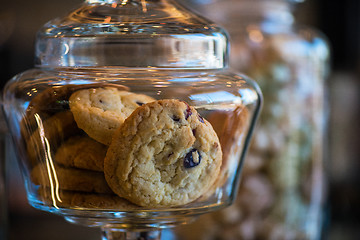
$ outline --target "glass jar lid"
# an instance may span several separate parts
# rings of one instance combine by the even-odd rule
[[[187,10],[183,6],[172,0],[87,0],[84,4],[64,17],[53,20],[43,26],[38,33],[36,43],[36,66],[41,67],[128,67],[147,68],[151,67],[158,68],[186,68],[195,69],[200,68],[213,69],[224,68],[227,64],[228,55],[227,38],[225,31],[207,20]]]

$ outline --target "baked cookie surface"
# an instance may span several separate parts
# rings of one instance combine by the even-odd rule
[[[83,129],[89,136],[101,143],[109,146],[114,132],[135,109],[145,103],[154,101],[154,99],[143,94],[137,94],[111,87],[105,87],[103,88],[94,88],[77,91],[71,95],[69,101],[70,109],[74,115],[75,120],[79,128]]]
[[[207,119],[212,125],[219,138],[222,150],[223,155],[222,164],[220,172],[219,177],[216,183],[213,187],[213,190],[208,193],[210,193],[214,191],[216,187],[223,185],[226,181],[237,169],[237,167],[241,158],[242,151],[241,151],[244,147],[245,136],[246,136],[248,132],[249,118],[249,113],[246,107],[241,104],[232,111],[218,111],[213,113],[209,115]]]
[[[39,197],[46,203],[51,205],[55,205],[59,207],[81,208],[102,209],[115,209],[119,211],[124,210],[130,210],[140,208],[140,207],[135,205],[124,199],[114,194],[101,194],[89,193],[73,191],[62,190],[58,191],[54,190],[54,191],[47,187],[40,187],[38,190]]]
[[[84,89],[92,88],[102,86],[109,86],[125,91],[129,89],[125,86],[113,84],[98,83],[96,84],[85,84],[77,85],[71,84],[67,85],[55,86],[48,88],[42,91],[31,100],[26,110],[25,115],[20,124],[23,137],[24,137],[26,140],[37,127],[37,122],[34,116],[36,115],[42,119],[43,121],[57,113],[69,110],[69,98],[73,92]]]
[[[115,133],[104,162],[104,169],[105,177],[109,185],[115,193],[140,206],[153,207],[168,207],[186,204],[195,200],[205,192],[214,182],[219,172],[222,161],[221,147],[217,136],[209,122],[202,118],[194,108],[181,101],[175,100],[158,100],[139,107],[132,113]]]
[[[67,167],[72,167],[96,171],[103,171],[104,160],[106,153],[108,147],[94,140],[87,136],[73,136],[61,145],[57,150],[55,156],[55,161]]]
[[[38,117],[37,127],[30,137],[26,141],[28,159],[29,159],[31,165],[33,166],[42,161],[49,155],[48,151],[54,153],[61,143],[70,137],[76,134],[80,134],[81,130],[77,126],[76,122],[74,120],[73,114],[69,111],[64,111],[55,114],[49,118],[44,120]]]
[[[52,165],[48,165],[42,162],[32,169],[31,174],[31,180],[34,184],[64,190],[78,191],[92,193],[113,193],[107,184],[103,173],[99,172],[79,169],[73,168],[67,168],[57,164]]]

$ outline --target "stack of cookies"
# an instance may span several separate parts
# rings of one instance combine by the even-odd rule
[[[21,124],[21,131],[24,141],[32,182],[38,191],[38,199],[47,205],[76,208],[94,208],[124,210],[143,207],[150,208],[172,207],[186,204],[194,201],[212,189],[220,173],[222,162],[222,152],[219,140],[211,124],[201,116],[193,107],[182,101],[171,99],[156,100],[147,95],[131,92],[125,86],[108,85],[70,85],[50,88],[37,95],[30,103]]]

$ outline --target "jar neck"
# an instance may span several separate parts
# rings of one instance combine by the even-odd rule
[[[228,63],[228,51],[227,36],[224,30],[205,19],[189,11],[172,0],[118,0],[86,0],[85,4],[62,18],[57,18],[47,23],[38,33],[35,48],[36,66],[43,67],[92,67],[127,68],[196,69],[218,69],[226,67]]]

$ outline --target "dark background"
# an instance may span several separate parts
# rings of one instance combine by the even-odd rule
[[[331,66],[331,74],[327,83],[329,90],[331,107],[329,129],[329,155],[326,161],[328,180],[328,202],[326,210],[328,215],[324,230],[324,239],[337,240],[355,240],[360,239],[360,158],[360,136],[360,42],[360,0],[344,0],[340,1],[328,0],[308,0],[299,5],[295,14],[299,23],[313,26],[323,32],[328,38],[331,48],[332,55]],[[21,0],[1,1],[0,8],[0,83],[2,87],[6,81],[16,74],[33,67],[35,32],[47,21],[57,16],[61,16],[82,2],[81,0],[35,0],[29,1]],[[17,171],[17,165],[10,155],[10,162],[7,167],[8,177],[8,184],[7,231],[10,240],[35,239],[39,240],[46,239],[100,239],[99,230],[76,226],[68,223],[59,217],[31,209],[26,203],[22,183]]]
[[[360,163],[360,92],[360,0],[345,0],[341,1],[325,0],[318,0],[316,3],[316,26],[328,37],[332,50],[332,72],[329,82],[331,110],[330,134],[329,165],[329,209],[328,236],[332,239],[360,239]]]

